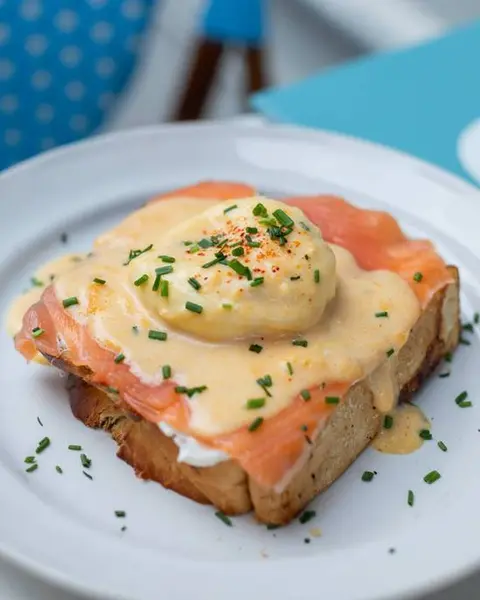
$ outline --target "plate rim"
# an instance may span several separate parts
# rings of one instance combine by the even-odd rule
[[[161,136],[180,131],[194,135],[201,131],[209,130],[211,134],[217,135],[225,132],[232,137],[249,133],[261,134],[271,141],[274,139],[308,141],[318,144],[328,140],[354,152],[360,149],[377,155],[388,156],[394,163],[398,163],[421,170],[434,180],[437,185],[448,187],[465,200],[473,196],[478,196],[477,203],[480,198],[479,189],[467,181],[434,165],[400,151],[367,141],[348,136],[321,130],[314,131],[304,128],[287,125],[202,122],[200,123],[170,124],[145,127],[95,136],[91,138],[54,149],[16,165],[0,174],[0,186],[6,182],[24,175],[30,168],[50,162],[55,162],[65,156],[87,151],[94,152],[95,147],[100,148],[104,145],[126,143],[129,138],[146,135],[156,135]],[[8,561],[12,562],[37,576],[63,588],[89,597],[118,598],[118,594],[96,589],[57,570],[9,549],[0,540],[0,555]],[[430,581],[406,587],[399,592],[376,596],[374,600],[404,598],[426,591],[430,592],[455,581],[480,565],[480,550],[474,564],[468,564],[460,570],[453,571],[438,578],[433,587]],[[295,559],[282,559],[288,562]],[[278,565],[280,560],[276,560],[274,564]]]

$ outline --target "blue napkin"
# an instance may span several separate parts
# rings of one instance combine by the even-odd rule
[[[437,164],[464,177],[468,177],[457,156],[457,141],[462,131],[480,115],[480,20],[453,31],[444,37],[412,48],[380,54],[350,62],[337,68],[332,68],[299,83],[259,93],[252,98],[253,107],[273,120],[339,132],[391,146]]]

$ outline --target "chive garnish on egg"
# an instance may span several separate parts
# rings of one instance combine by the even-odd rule
[[[152,287],[152,291],[156,292],[159,290],[161,281],[162,281],[161,276],[161,275],[156,274],[156,275],[153,286]]]
[[[156,330],[149,330],[148,334],[148,338],[153,340],[162,341],[166,341],[168,336],[169,335],[165,332]]]
[[[250,410],[262,408],[265,404],[266,401],[265,398],[255,398],[257,399],[252,399],[248,400],[246,404],[246,408]]]
[[[263,284],[264,282],[264,277],[258,277],[254,279],[250,284],[251,287],[257,287]]]
[[[31,278],[31,284],[35,287],[42,287],[44,286],[44,282],[43,282],[36,277],[35,276]]]
[[[64,299],[62,302],[64,308],[68,308],[72,306],[80,304],[79,303],[79,301],[77,297],[71,297]]]
[[[137,287],[139,287],[143,285],[148,282],[149,278],[149,276],[148,274],[144,274],[134,281],[134,285]]]
[[[249,350],[258,354],[263,351],[263,346],[256,344],[252,344],[249,346]]]
[[[294,375],[292,374],[294,373],[292,364],[289,362],[286,363],[287,369],[287,370],[290,376]]]
[[[231,310],[233,309],[233,305],[229,303],[223,303],[222,306],[223,309],[227,310]]]
[[[203,311],[203,306],[200,305],[189,301],[187,301],[185,305],[185,309],[189,311],[197,314],[201,314]]]
[[[169,281],[167,280],[162,280],[160,284],[160,293],[161,297],[167,298],[169,295]]]
[[[317,268],[314,272],[314,281],[316,284],[320,283],[320,272]]]
[[[294,226],[294,222],[282,209],[278,209],[273,212],[273,215],[277,220],[283,227],[292,227]]]
[[[125,356],[123,353],[119,353],[115,358],[114,361],[116,364],[120,364],[121,363],[125,360]]]
[[[188,283],[189,283],[191,287],[197,291],[201,289],[202,286],[201,285],[195,278],[192,277],[188,279]]]
[[[94,283],[98,285],[104,285],[106,284],[106,280],[96,277],[93,280]]]
[[[227,257],[221,253],[217,253],[218,255],[216,258],[202,265],[202,268],[209,268],[223,261]]]
[[[252,212],[254,216],[257,216],[266,218],[268,215],[267,209],[265,207],[262,203],[258,203],[253,209]]]
[[[387,353],[386,354],[387,358],[391,357],[394,353],[396,351],[392,348],[391,348],[385,352]]]
[[[153,244],[150,244],[150,245],[143,249],[138,249],[130,250],[129,256],[127,260],[124,264],[124,266],[128,266],[132,260],[133,260],[139,256],[149,251],[153,248]]]
[[[254,234],[258,233],[258,228],[256,227],[246,227],[246,232],[249,234]]]
[[[245,252],[243,247],[239,246],[241,247],[237,247],[232,250],[232,255],[238,257],[244,255]]]
[[[311,398],[311,394],[309,390],[305,389],[300,392],[300,394],[301,396],[304,401],[309,401]]]
[[[175,263],[176,261],[176,259],[174,257],[166,255],[161,255],[157,257],[159,258],[165,263]]]
[[[176,386],[175,388],[175,392],[179,394],[184,394],[188,396],[189,398],[193,397],[193,395],[197,394],[202,393],[208,389],[206,385],[201,385],[203,386],[200,386],[189,388],[185,386]]]
[[[37,327],[33,329],[31,333],[33,338],[38,338],[44,334],[45,332],[45,330],[41,328]]]
[[[295,339],[297,340],[293,340],[292,343],[295,346],[304,347],[308,347],[308,342],[307,340],[299,339]]]
[[[393,418],[391,415],[387,415],[384,417],[383,426],[386,429],[391,429],[393,425]]]
[[[170,379],[172,375],[171,365],[164,365],[162,368],[162,375],[164,380]]]
[[[250,269],[241,263],[236,259],[231,260],[227,263],[229,267],[238,274],[243,277],[244,276],[249,280],[253,279],[251,274]]]
[[[378,311],[380,312],[376,312],[375,315],[376,318],[385,318],[389,316],[389,315],[388,311]]]
[[[237,206],[239,205],[235,204],[224,209],[224,214],[226,214],[235,209],[239,207]]]
[[[167,266],[156,268],[155,270],[156,274],[161,276],[169,274],[173,272],[173,266],[169,265],[165,265]]]

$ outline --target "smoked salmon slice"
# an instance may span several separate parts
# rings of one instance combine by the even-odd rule
[[[145,419],[157,423],[163,420],[180,432],[191,435],[189,408],[183,397],[175,392],[176,383],[169,380],[155,386],[145,385],[132,373],[127,365],[115,363],[115,352],[98,344],[85,326],[79,323],[65,310],[55,294],[54,287],[50,286],[45,291],[41,300],[30,308],[24,317],[22,329],[15,339],[16,348],[30,361],[38,351],[65,360],[77,367],[87,367],[92,373],[88,380],[97,385],[106,387]],[[361,267],[367,270],[386,269],[398,273],[412,288],[424,306],[436,291],[452,281],[445,264],[428,241],[408,240],[393,217],[386,213],[355,208],[340,198],[331,196],[289,198],[284,202],[299,207],[320,228],[326,241],[342,246],[352,253]],[[256,428],[249,426],[230,433],[210,438],[193,436],[200,442],[210,447],[224,451],[241,465],[252,478],[265,487],[276,487],[295,466],[349,387],[343,383],[331,383],[311,390],[308,403],[300,396],[293,399],[290,406]],[[252,196],[256,190],[244,184],[223,182],[205,182],[155,197],[152,201],[183,196],[224,200]],[[31,334],[38,327],[45,332],[37,338]]]

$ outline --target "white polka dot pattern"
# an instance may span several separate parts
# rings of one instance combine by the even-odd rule
[[[50,148],[79,139],[94,132],[100,125],[129,80],[138,59],[138,50],[153,6],[161,0],[0,0],[0,170],[18,161]]]

